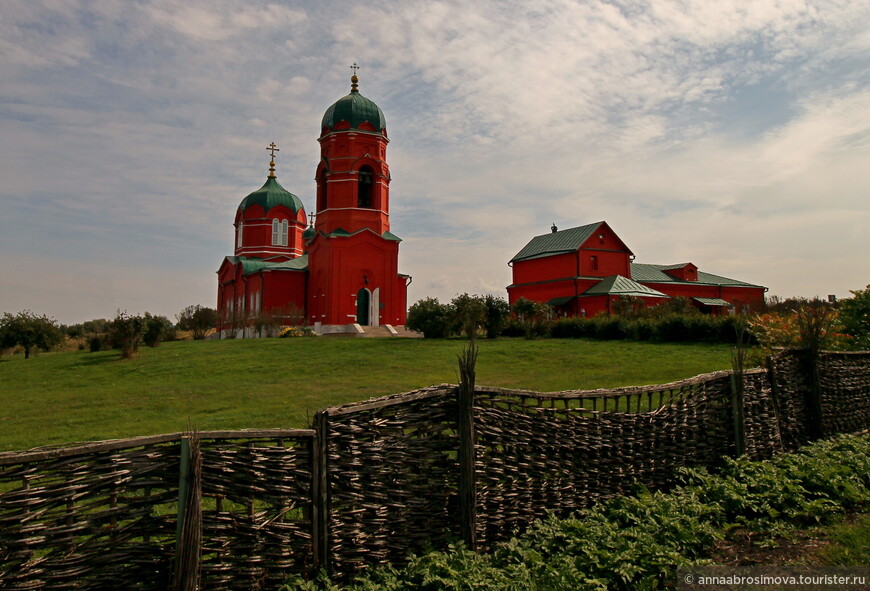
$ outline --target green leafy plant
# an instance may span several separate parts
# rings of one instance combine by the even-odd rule
[[[853,297],[840,301],[840,317],[846,332],[854,338],[853,344],[855,348],[866,350],[870,349],[870,284],[865,289],[850,291]]]
[[[683,469],[680,476],[681,484],[669,492],[651,492],[640,486],[635,495],[614,498],[562,519],[552,515],[532,525],[526,532],[496,547],[490,554],[476,554],[460,544],[414,557],[402,568],[391,566],[372,569],[344,588],[348,591],[474,590],[483,589],[498,591],[531,590],[565,591],[646,590],[661,589],[672,583],[678,568],[709,563],[709,553],[715,541],[725,536],[734,527],[752,528],[765,540],[794,526],[829,522],[847,510],[863,510],[870,504],[870,435],[854,435],[818,442],[794,454],[777,456],[771,461],[728,460],[719,474],[697,469]],[[283,591],[338,591],[323,574],[310,583],[296,577],[285,586]],[[859,543],[867,533],[857,532]]]

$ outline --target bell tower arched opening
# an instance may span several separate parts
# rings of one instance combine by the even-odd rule
[[[371,208],[373,204],[374,170],[369,166],[365,165],[360,168],[358,175],[358,202],[357,206],[360,208]]]

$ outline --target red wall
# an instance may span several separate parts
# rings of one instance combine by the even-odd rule
[[[542,258],[515,262],[512,267],[513,271],[513,283],[517,284],[573,277],[578,276],[577,253],[568,253]]]
[[[343,325],[357,322],[357,295],[360,289],[368,289],[373,295],[376,289],[379,295],[378,324],[404,324],[406,311],[406,281],[399,277],[397,266],[398,256],[398,243],[366,231],[347,237],[329,237],[318,234],[309,245],[309,270],[310,284],[308,298],[308,319],[310,323],[336,324]]]

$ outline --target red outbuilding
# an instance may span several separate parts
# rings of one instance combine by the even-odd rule
[[[274,142],[270,147],[273,158],[265,185],[242,200],[235,216],[235,255],[226,257],[218,270],[218,291],[219,333],[223,336],[252,334],[259,319],[269,318],[284,325],[307,324],[320,334],[367,332],[366,327],[384,326],[381,334],[398,334],[406,321],[408,276],[398,272],[399,238],[390,232],[389,207],[390,174],[386,159],[388,139],[385,118],[379,106],[358,92],[358,77],[353,75],[351,93],[335,102],[322,117],[320,137],[321,153],[315,176],[317,185],[314,221],[309,223],[301,200],[280,185],[275,175]]]
[[[646,305],[656,305],[675,297],[686,297],[703,312],[714,314],[728,313],[737,308],[761,306],[764,300],[765,287],[702,272],[693,264],[659,265],[634,263],[635,256],[605,221],[560,231],[553,225],[550,233],[534,237],[510,262],[514,281],[507,289],[511,306],[520,298],[551,304],[561,316],[589,316],[612,311],[614,302],[620,297],[630,296],[638,298]]]

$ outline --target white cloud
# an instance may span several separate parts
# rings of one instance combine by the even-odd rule
[[[5,212],[3,249],[11,261],[25,254],[105,249],[132,263],[103,281],[139,286],[144,297],[163,302],[165,287],[135,280],[157,266],[176,279],[191,271],[190,256],[202,267],[182,305],[214,300],[213,271],[230,246],[232,213],[242,197],[261,184],[267,165],[265,145],[279,143],[278,173],[283,185],[311,204],[320,117],[328,105],[348,91],[349,63],[360,62],[361,91],[385,109],[391,140],[393,230],[402,237],[401,269],[414,275],[411,298],[501,289],[511,281],[507,261],[535,234],[546,232],[553,221],[563,228],[606,218],[641,259],[652,262],[694,261],[707,271],[768,284],[783,295],[813,295],[821,284],[839,294],[866,283],[868,264],[862,229],[867,220],[868,98],[869,5],[845,0],[675,1],[504,2],[410,1],[363,4],[153,0],[147,3],[12,0],[0,17],[0,194]],[[82,302],[101,297],[72,281],[84,296],[71,298],[42,285],[30,266],[7,263],[16,287],[48,312],[81,318]],[[151,250],[103,228],[116,226],[143,238],[153,233],[166,247]],[[4,307],[20,301],[6,283]],[[805,238],[815,229],[828,237],[817,244]],[[67,221],[72,231],[48,236]],[[103,317],[118,305],[105,299]],[[33,224],[27,235],[12,226]],[[137,291],[121,294],[140,302]]]

